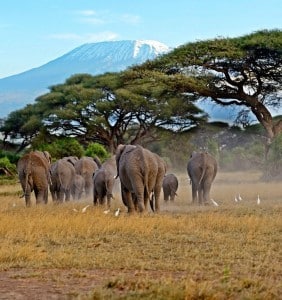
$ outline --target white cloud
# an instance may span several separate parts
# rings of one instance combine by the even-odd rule
[[[97,14],[94,10],[82,10],[75,12],[80,15],[90,17],[88,16],[93,16]]]

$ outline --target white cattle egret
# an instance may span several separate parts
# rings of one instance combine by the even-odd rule
[[[108,214],[110,211],[110,209],[103,211],[104,214]]]
[[[74,213],[75,212],[77,212],[79,211],[75,208],[73,208]]]
[[[238,196],[238,200],[241,201],[243,200],[241,196],[240,197],[240,193]]]
[[[257,205],[260,205],[260,201],[261,203],[260,199],[259,194],[257,197]]]
[[[217,202],[212,199],[211,198],[212,203],[216,206],[219,206]]]
[[[85,206],[82,210],[82,213],[85,213],[87,209],[90,205]]]
[[[236,196],[234,198],[235,203],[236,202],[238,202],[238,200]]]
[[[120,208],[118,208],[115,212],[115,216],[117,217],[118,216],[120,212]]]

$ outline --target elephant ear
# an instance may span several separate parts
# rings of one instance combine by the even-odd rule
[[[43,151],[43,153],[48,162],[51,164],[51,160],[52,161],[50,153],[47,151]]]
[[[78,160],[79,160],[78,157],[74,156],[71,156],[66,158],[67,162],[71,163],[73,165],[73,167]]]
[[[97,165],[99,169],[101,168],[102,164],[100,160],[96,155],[93,159],[94,161]]]
[[[114,177],[117,178],[119,177],[119,164],[120,158],[126,146],[127,145],[119,144],[116,150],[116,156],[115,154],[116,159],[117,175]]]

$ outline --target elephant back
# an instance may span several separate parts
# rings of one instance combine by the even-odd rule
[[[98,166],[96,162],[90,157],[82,157],[75,163],[74,167],[77,174],[84,176],[90,175],[92,178],[93,173],[98,169]]]

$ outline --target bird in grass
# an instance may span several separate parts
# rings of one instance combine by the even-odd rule
[[[243,200],[240,194],[238,196],[238,200],[241,201]]]
[[[257,205],[260,205],[261,201],[259,195],[257,197]]]
[[[211,198],[212,203],[216,206],[219,206],[217,202],[212,199]]]
[[[120,212],[120,208],[118,208],[115,212],[115,214],[114,214],[116,217],[119,216]]]
[[[110,209],[103,211],[104,214],[108,214],[110,211]]]
[[[238,202],[239,201],[235,195],[234,200],[236,202]]]
[[[73,208],[74,213],[75,212],[77,212],[79,211],[75,208]]]
[[[85,206],[82,210],[82,213],[85,213],[87,209],[90,205]]]

